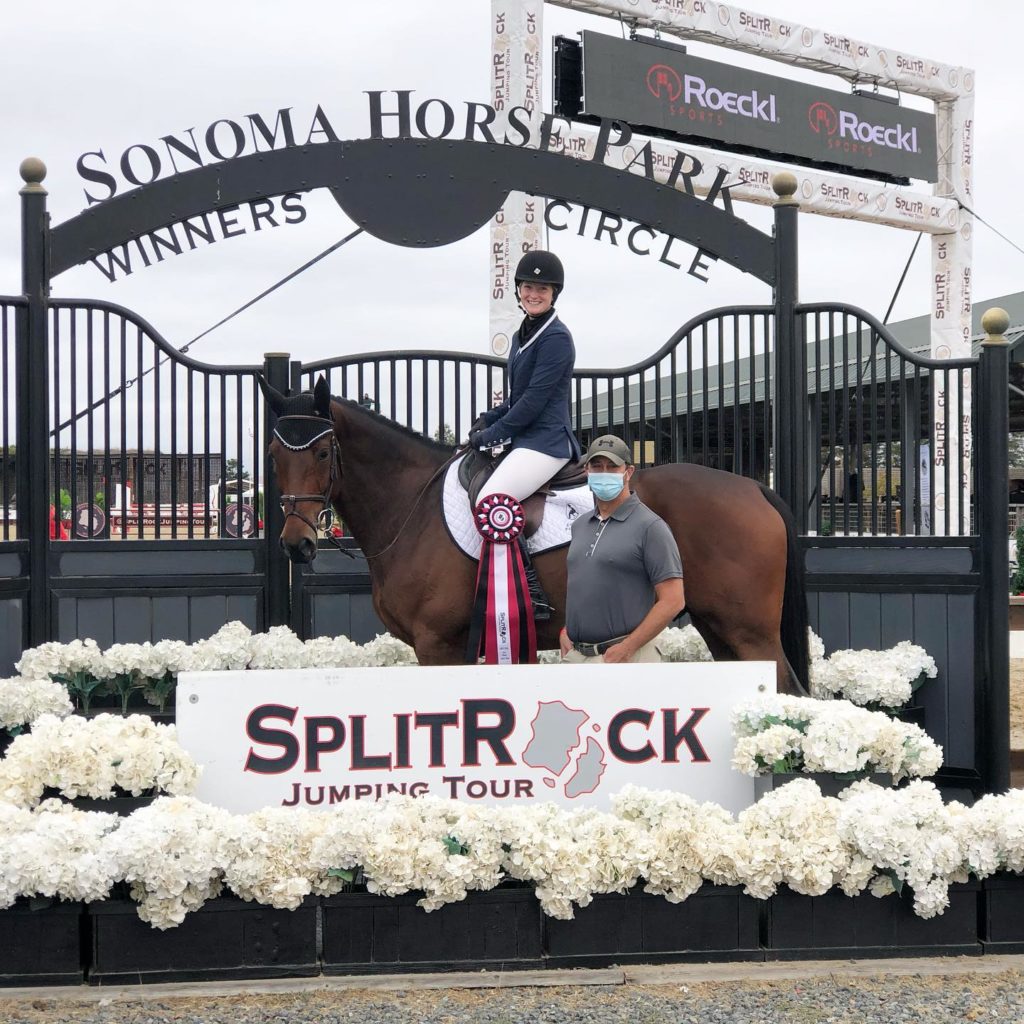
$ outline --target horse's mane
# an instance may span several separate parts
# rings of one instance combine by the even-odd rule
[[[387,417],[375,410],[362,405],[351,399],[332,396],[332,400],[361,414],[372,418],[379,422],[387,428],[408,437],[435,452],[449,455],[454,451],[454,447],[437,441],[422,433],[405,426]]]
[[[410,438],[434,452],[449,455],[455,450],[452,446],[437,441],[421,433],[394,421],[371,408],[366,407],[351,399],[331,395],[331,400],[359,414],[372,418],[388,429]],[[280,416],[291,415],[317,416],[314,394],[310,391],[297,394],[286,398],[279,413]]]

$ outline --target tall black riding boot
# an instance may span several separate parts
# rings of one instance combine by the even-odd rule
[[[548,621],[551,617],[553,609],[541,584],[527,548],[524,537],[520,536],[518,542],[524,565],[525,574],[527,582],[533,610],[534,621]]]

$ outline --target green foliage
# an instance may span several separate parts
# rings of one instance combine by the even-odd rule
[[[453,836],[445,836],[442,841],[449,855],[466,855],[469,851],[469,847]]]
[[[106,680],[97,679],[87,673],[79,672],[71,676],[53,676],[54,680],[63,683],[66,687],[72,699],[77,702],[82,711],[87,713],[90,709],[92,697],[97,691],[108,692],[101,688],[105,687]]]
[[[1015,534],[1017,567],[1011,579],[1010,586],[1010,592],[1015,595],[1020,594],[1024,591],[1024,526],[1021,526],[1016,529]]]
[[[433,440],[453,447],[457,445],[458,441],[453,430],[446,421],[438,430],[434,432]]]

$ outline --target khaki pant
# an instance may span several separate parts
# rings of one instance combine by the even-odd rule
[[[629,659],[629,663],[660,663],[663,659],[656,645],[656,640],[652,640],[638,650],[634,656]],[[604,663],[604,656],[588,657],[573,648],[568,654],[562,656],[561,662],[571,664]]]

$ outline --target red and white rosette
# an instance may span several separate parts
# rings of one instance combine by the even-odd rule
[[[525,526],[525,514],[521,504],[512,496],[505,494],[494,494],[483,499],[475,506],[474,519],[476,527],[485,540],[500,543],[512,543],[521,533]]]
[[[517,542],[525,527],[525,514],[519,501],[507,494],[494,494],[479,501],[474,510],[474,523],[483,540],[476,585],[467,651],[467,662],[475,664],[480,656],[489,664],[536,663],[536,639],[532,608],[522,555]]]

